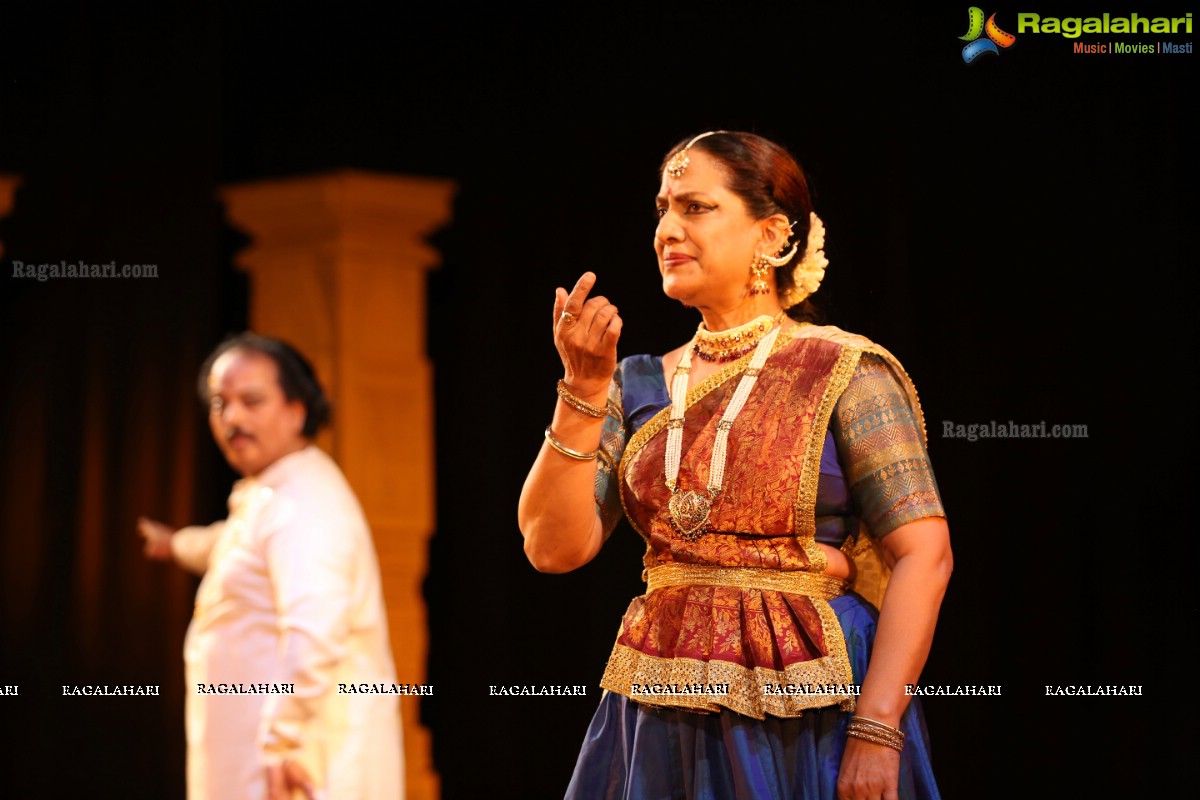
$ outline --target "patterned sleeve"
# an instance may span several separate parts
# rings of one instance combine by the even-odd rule
[[[603,425],[595,481],[594,496],[606,540],[623,516],[623,508],[621,502],[618,469],[628,438],[628,433],[623,414],[622,370],[619,364],[609,388],[608,413]]]
[[[831,423],[851,494],[859,513],[874,537],[881,538],[905,523],[924,518],[945,516],[935,479],[913,408],[909,404],[905,390],[882,357],[864,352],[848,386],[837,403]]]

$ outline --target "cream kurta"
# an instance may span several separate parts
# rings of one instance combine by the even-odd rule
[[[399,703],[394,695],[338,694],[338,683],[393,683],[395,678],[377,560],[364,514],[339,468],[323,451],[313,445],[279,460],[257,477],[238,481],[229,499],[229,519],[207,527],[182,529],[172,539],[175,560],[203,576],[185,643],[189,800],[248,800],[266,797],[264,766],[286,755],[302,763],[331,800],[401,798],[403,794]],[[294,684],[294,694],[202,694],[197,686],[222,685]]]

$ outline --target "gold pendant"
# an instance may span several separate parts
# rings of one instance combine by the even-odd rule
[[[683,538],[693,542],[705,533],[704,528],[711,510],[711,501],[708,495],[689,490],[684,492],[672,495],[668,508],[675,526]]]

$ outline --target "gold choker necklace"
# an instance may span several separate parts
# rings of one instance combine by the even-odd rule
[[[735,360],[752,351],[762,339],[784,315],[782,311],[775,318],[764,314],[751,321],[735,328],[715,333],[708,331],[702,321],[698,328],[693,345],[696,356],[705,361],[723,363]]]

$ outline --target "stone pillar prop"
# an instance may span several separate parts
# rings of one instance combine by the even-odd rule
[[[0,173],[0,218],[6,217],[12,210],[14,203],[14,195],[21,182],[19,176],[8,174]],[[0,240],[0,258],[4,253],[4,249],[3,242]]]
[[[333,430],[324,432],[317,443],[335,457],[364,506],[380,558],[398,681],[407,684],[425,684],[428,643],[427,615],[421,588],[428,566],[428,540],[434,527],[434,460],[432,374],[426,354],[426,271],[439,264],[439,255],[424,239],[450,220],[454,184],[449,181],[348,170],[305,177],[270,180],[225,187],[220,191],[230,222],[253,239],[236,261],[250,276],[250,323],[253,330],[288,340],[311,358],[334,407]],[[433,768],[430,732],[418,723],[418,696],[401,697],[405,751],[408,800],[436,800],[440,794],[439,780]]]

